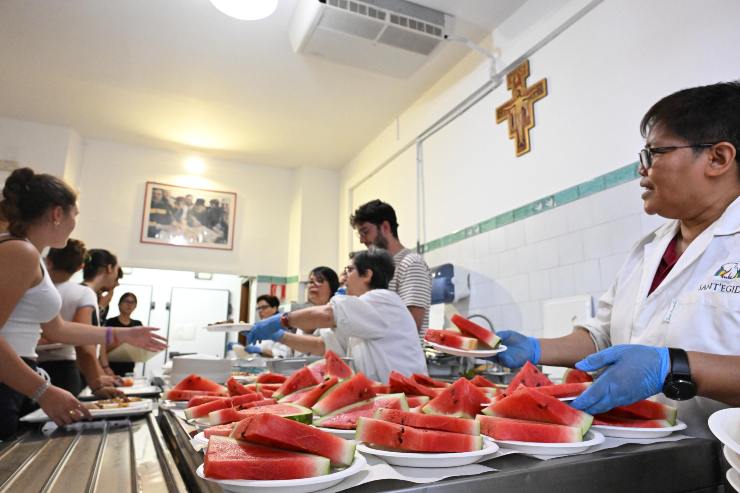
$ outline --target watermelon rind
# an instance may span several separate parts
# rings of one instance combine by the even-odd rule
[[[578,427],[501,417],[478,415],[475,420],[480,423],[481,433],[496,440],[533,442],[540,443],[573,443],[583,441],[583,431]]]
[[[401,410],[408,411],[409,407],[407,402],[406,395],[402,393],[398,393],[394,394],[386,394],[362,401],[345,406],[315,420],[314,425],[319,426],[325,426],[326,423],[333,419],[345,414],[350,413],[355,410],[371,404],[379,403],[385,400],[392,399],[396,400]],[[378,409],[380,407],[372,409]]]
[[[458,314],[454,314],[449,320],[458,327],[463,334],[471,335],[487,345],[492,349],[496,349],[500,344],[501,340],[494,332],[483,327],[465,318]]]
[[[362,417],[358,421],[355,439],[375,446],[413,452],[435,452],[444,453],[467,452],[481,450],[483,443],[482,435],[470,435],[441,431],[420,429],[371,418]]]
[[[423,339],[426,341],[431,342],[449,347],[470,351],[479,349],[478,346],[478,339],[471,337],[467,337],[450,331],[431,329],[427,329]]]
[[[303,367],[295,372],[272,393],[272,398],[278,399],[303,388],[320,384],[320,381],[308,367]]]

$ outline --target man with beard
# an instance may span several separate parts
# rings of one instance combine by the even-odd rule
[[[400,242],[398,236],[398,225],[395,211],[390,205],[377,199],[360,206],[350,217],[350,224],[357,231],[360,241],[368,248],[375,247],[387,250],[393,257],[395,265],[395,272],[390,282],[388,289],[397,293],[413,317],[419,332],[423,334],[428,326],[432,284],[430,271],[422,256],[403,246]]]

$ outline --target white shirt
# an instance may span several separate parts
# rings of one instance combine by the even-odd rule
[[[678,231],[679,221],[671,221],[639,241],[630,254],[609,291],[601,297],[595,317],[580,325],[588,330],[599,350],[618,344],[638,344],[673,347],[722,355],[740,355],[740,215],[740,197],[725,210],[721,217],[704,231],[688,246],[663,282],[648,296],[648,292],[661,259],[669,243]],[[688,433],[697,436],[708,436],[707,419],[711,413],[728,406],[713,400],[699,397],[682,402],[665,399],[661,393],[660,397],[668,404],[679,408],[679,419],[689,424]]]
[[[408,376],[412,373],[427,374],[426,362],[418,336],[415,321],[397,293],[384,289],[377,289],[368,292],[359,297],[351,296],[335,296],[330,302],[333,308],[336,328],[330,332],[322,331],[321,335],[327,347],[341,356],[347,356],[353,358],[356,370],[379,382],[386,382],[392,369]]]
[[[89,287],[75,282],[67,281],[55,285],[61,297],[62,301],[60,312],[61,318],[66,321],[73,321],[77,311],[81,308],[89,307],[93,309],[93,314],[98,312],[97,294]],[[45,351],[39,351],[38,361],[76,361],[76,355],[74,346],[65,344],[62,348]],[[93,323],[91,320],[84,323]]]
[[[0,334],[19,356],[35,360],[36,356],[35,349],[41,335],[41,324],[52,320],[59,312],[62,302],[59,294],[51,280],[44,264],[40,262],[43,277],[41,282],[27,290],[14,308],[5,324],[0,330]]]

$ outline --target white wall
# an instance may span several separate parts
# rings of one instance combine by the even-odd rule
[[[74,132],[69,128],[0,117],[0,160],[16,161],[19,165],[31,167],[37,171],[56,175],[60,177],[64,175],[65,167],[69,154],[75,152],[70,150],[70,140]]]

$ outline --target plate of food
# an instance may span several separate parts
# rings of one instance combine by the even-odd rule
[[[205,437],[205,435],[203,431],[201,431],[191,438],[191,443],[195,446],[203,447],[207,447],[209,439]]]
[[[606,425],[592,425],[591,429],[599,432],[608,437],[646,439],[666,437],[674,432],[686,429],[687,425],[679,420],[677,420],[675,426],[661,427],[644,427],[628,426]]]
[[[424,341],[436,350],[445,353],[457,356],[465,357],[482,358],[493,356],[506,350],[508,348],[504,345],[500,345],[495,349],[471,350],[464,350],[443,345],[429,341]]]
[[[113,417],[125,417],[141,415],[151,412],[153,408],[152,401],[134,397],[117,398],[84,402],[83,404],[89,411],[93,419],[99,419]],[[35,423],[50,421],[50,419],[42,409],[38,409],[20,418],[21,421]]]
[[[206,330],[212,332],[224,332],[235,333],[247,331],[251,330],[253,324],[242,322],[226,322],[222,323],[211,324],[206,326]]]
[[[592,429],[585,434],[583,441],[578,442],[558,443],[528,442],[521,441],[495,440],[498,445],[503,449],[513,450],[527,454],[540,455],[568,455],[580,453],[585,451],[591,447],[598,445],[604,442],[605,438],[603,434]]]
[[[236,493],[248,493],[258,491],[273,493],[309,493],[330,488],[345,479],[361,471],[366,465],[366,460],[361,454],[355,453],[353,462],[349,467],[341,469],[331,469],[329,474],[300,479],[278,480],[232,480],[213,479],[205,476],[203,464],[196,469],[196,474],[204,480],[218,484],[224,491]]]
[[[433,468],[452,467],[456,467],[476,463],[484,457],[495,454],[499,449],[498,445],[494,441],[487,437],[483,437],[483,447],[479,450],[464,452],[445,453],[423,452],[407,452],[377,447],[370,444],[363,443],[357,444],[357,450],[363,453],[377,456],[392,465],[411,467]]]

